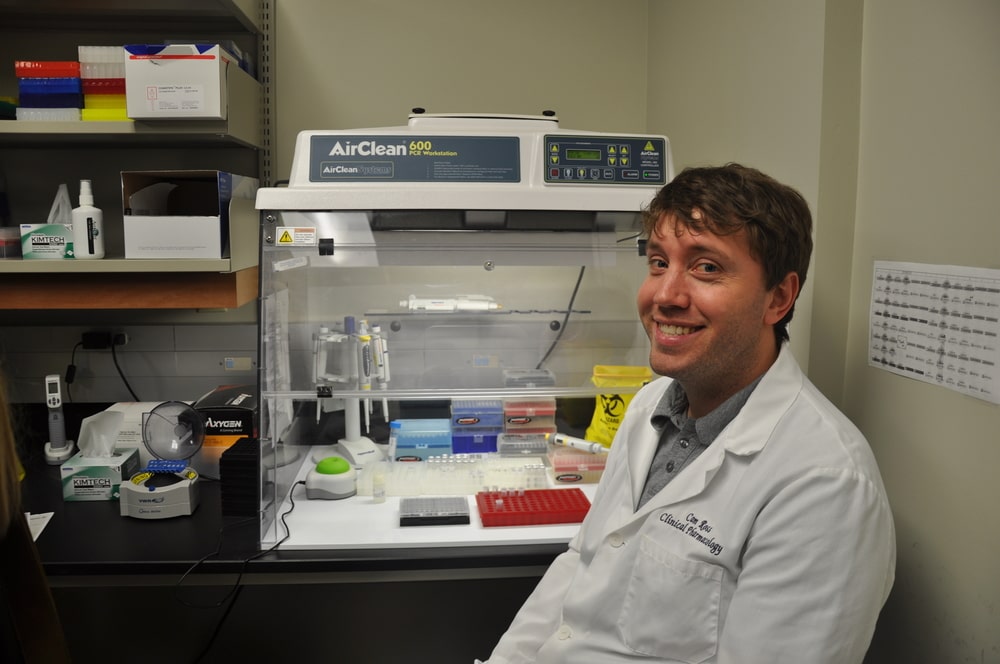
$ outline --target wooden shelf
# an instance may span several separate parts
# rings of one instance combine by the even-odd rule
[[[161,273],[172,272],[201,273],[210,272],[225,273],[233,270],[231,258],[211,259],[187,259],[183,260],[106,258],[98,260],[68,260],[52,259],[30,260],[10,259],[0,260],[0,275],[6,274],[35,275],[41,274],[62,275],[72,275],[102,273]]]
[[[71,280],[63,274],[8,274],[0,277],[0,310],[163,309],[220,309],[237,308],[256,299],[258,291],[258,267],[251,267],[235,272],[219,273],[171,272],[105,272],[76,273]]]
[[[257,297],[259,237],[258,215],[253,200],[236,198],[230,202],[230,257],[214,259],[138,259],[108,258],[95,260],[42,259],[36,260],[0,259],[0,310],[79,309],[191,309],[239,307]]]

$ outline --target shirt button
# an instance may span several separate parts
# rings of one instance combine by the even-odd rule
[[[675,465],[673,461],[669,461],[666,465],[666,469],[668,473],[672,473],[674,471]]]
[[[680,447],[683,449],[687,449],[689,446],[689,441],[686,439],[680,441]]]
[[[572,637],[572,631],[570,627],[566,624],[562,624],[559,628],[557,632],[557,638],[560,640],[566,640]]]
[[[624,540],[623,536],[619,533],[612,533],[608,539],[609,544],[614,548],[619,548],[624,545]]]

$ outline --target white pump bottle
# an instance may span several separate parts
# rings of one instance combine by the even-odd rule
[[[94,201],[90,180],[80,180],[80,186],[79,207],[72,209],[72,223],[74,243],[74,254],[76,259],[102,259],[105,254],[104,242],[103,217],[102,211],[93,205]]]

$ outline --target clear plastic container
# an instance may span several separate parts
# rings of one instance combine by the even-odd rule
[[[21,245],[20,232],[19,228],[13,227],[0,227],[0,259],[17,259],[21,258]]]

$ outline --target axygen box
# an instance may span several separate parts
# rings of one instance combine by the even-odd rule
[[[205,439],[200,449],[191,460],[191,465],[203,476],[215,479],[220,479],[219,464],[221,456],[229,447],[242,438],[255,436],[255,421],[257,410],[257,394],[256,385],[220,386],[198,399],[192,407],[204,418],[205,430]]]
[[[123,220],[126,258],[149,259],[220,258],[229,257],[230,202],[235,198],[254,199],[259,182],[255,178],[214,170],[169,170],[165,171],[126,171],[121,174],[123,197]]]
[[[64,501],[97,501],[120,500],[120,486],[139,470],[139,455],[136,449],[117,450],[111,457],[86,457],[78,453],[62,464],[60,469],[63,493]]]

